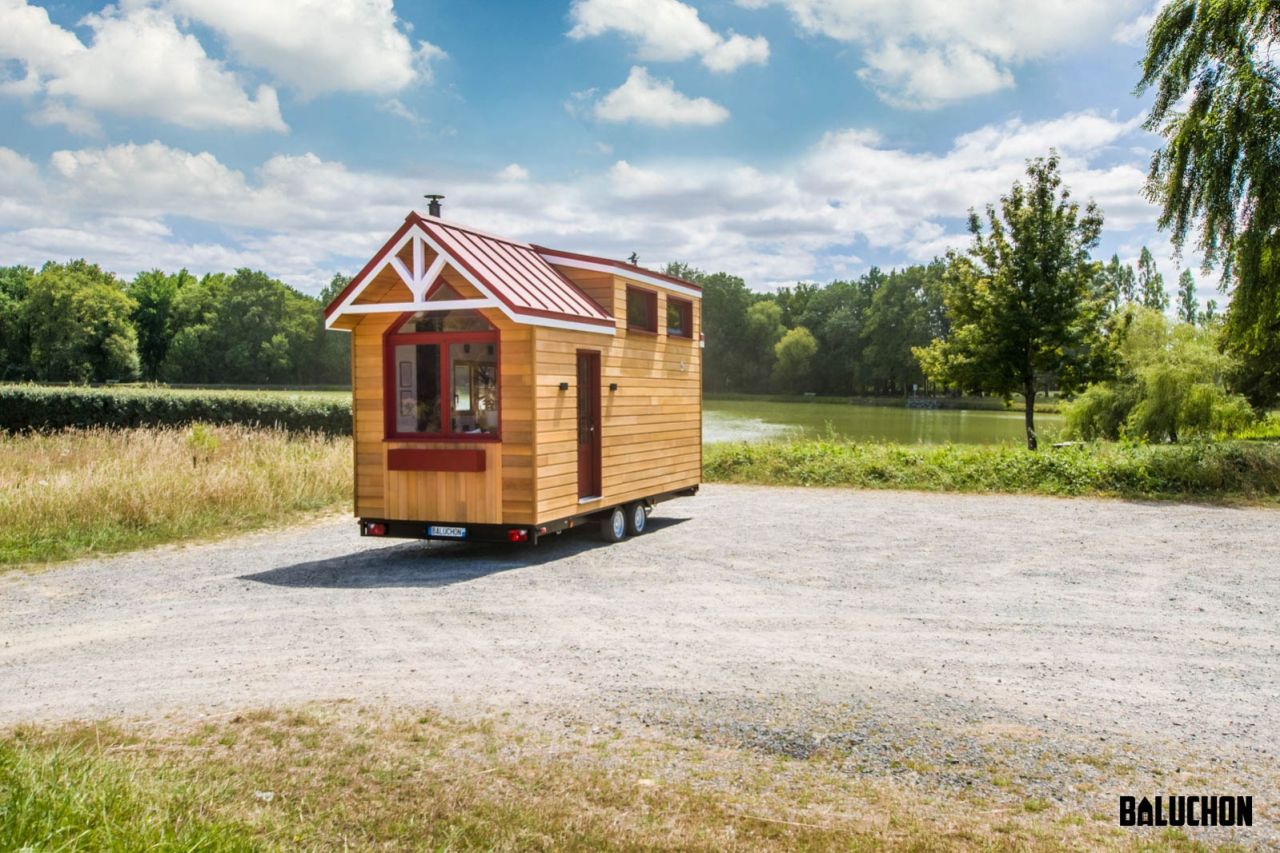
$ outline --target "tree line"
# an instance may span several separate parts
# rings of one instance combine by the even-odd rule
[[[950,325],[943,293],[951,259],[934,259],[931,263],[910,265],[887,272],[875,267],[856,279],[819,284],[802,282],[770,293],[752,292],[741,278],[724,272],[709,274],[683,263],[668,264],[665,272],[700,284],[703,289],[703,319],[706,336],[704,387],[710,392],[813,394],[841,396],[898,396],[944,390],[923,368],[915,351],[949,334]],[[1092,270],[1098,291],[1107,294],[1111,311],[1137,305],[1164,312],[1170,301],[1152,253],[1143,246],[1137,267],[1122,262],[1117,255]],[[1211,323],[1218,315],[1216,300],[1200,306],[1191,270],[1181,271],[1176,317],[1187,323]],[[1040,371],[1038,386],[1043,390],[1057,390],[1057,375]]]
[[[172,274],[157,270],[144,271],[127,281],[83,259],[63,263],[47,262],[38,271],[22,265],[0,267],[0,379],[81,383],[139,380],[210,384],[348,384],[350,375],[348,335],[325,333],[322,308],[349,280],[339,274],[318,298],[303,294],[262,272],[245,269],[196,277],[184,269]]]

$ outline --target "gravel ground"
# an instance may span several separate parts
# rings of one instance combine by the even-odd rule
[[[1078,499],[708,486],[699,497],[660,505],[645,536],[608,547],[579,530],[529,549],[361,540],[348,518],[207,544],[171,547],[0,578],[0,722],[201,712],[320,699],[432,705],[448,713],[514,710],[621,727],[651,726],[797,757],[826,756],[851,772],[904,774],[944,788],[984,787],[1057,802],[1093,797],[1108,811],[1116,793],[1200,793],[1187,785],[1210,783],[1255,796],[1255,841],[1279,841],[1280,623],[1280,511]]]

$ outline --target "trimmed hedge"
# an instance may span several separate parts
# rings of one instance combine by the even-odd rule
[[[1280,445],[1260,442],[1200,442],[1172,445],[1093,443],[1031,451],[1015,445],[922,445],[864,444],[824,440],[799,440],[788,442],[715,444],[704,451],[705,481],[771,485],[824,486],[988,493],[1034,493],[1069,496],[1100,495],[1146,498],[1187,498],[1275,500],[1280,496]]]
[[[352,408],[349,395],[271,391],[181,390],[158,387],[51,387],[32,385],[0,385],[0,430],[11,432],[97,427],[118,428],[185,425],[196,422],[279,428],[292,431],[307,431],[330,435],[350,435],[352,431]]]

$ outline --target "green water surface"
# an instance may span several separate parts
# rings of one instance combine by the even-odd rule
[[[740,400],[705,400],[703,438],[706,443],[721,441],[764,440],[792,435],[825,436],[829,430],[841,437],[858,441],[937,444],[943,443],[986,444],[1026,441],[1022,411],[912,409],[896,406],[875,406],[820,402],[783,402]],[[1036,426],[1042,441],[1049,439],[1062,423],[1061,415],[1036,413]]]

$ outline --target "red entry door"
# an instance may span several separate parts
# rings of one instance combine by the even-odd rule
[[[598,352],[578,351],[577,356],[578,473],[579,498],[597,497],[601,495],[601,417],[600,356]]]

